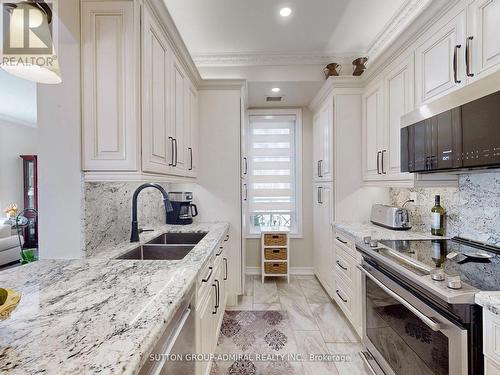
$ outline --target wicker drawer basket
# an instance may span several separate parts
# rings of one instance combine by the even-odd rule
[[[265,273],[268,274],[287,274],[287,264],[286,262],[282,262],[280,263],[265,263]]]
[[[267,246],[286,246],[287,244],[287,235],[285,234],[265,234],[264,237],[264,245]]]
[[[265,260],[287,260],[287,249],[285,248],[279,248],[275,249],[271,248],[266,248],[265,251]]]

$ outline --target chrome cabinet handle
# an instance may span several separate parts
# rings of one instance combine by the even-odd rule
[[[400,296],[387,287],[362,267],[358,265],[357,268],[364,274],[369,278],[379,287],[385,292],[395,299],[409,310],[425,323],[426,325],[434,331],[440,331],[441,328],[439,323],[437,323],[429,317],[421,312],[416,308],[406,301]]]
[[[323,203],[322,196],[322,192],[323,188],[322,187],[318,187],[318,203],[321,204]]]
[[[381,166],[382,174],[387,174],[386,170],[385,172],[384,163],[384,155],[387,151],[388,150],[383,150],[381,153]]]
[[[212,275],[213,271],[213,267],[209,267],[209,272],[208,276],[204,279],[202,279],[202,282],[208,282],[210,279]]]
[[[244,201],[247,201],[248,196],[248,192],[247,185],[246,182],[244,185],[243,183],[244,189],[244,193],[243,197]]]
[[[377,174],[381,175],[379,174],[381,174],[380,169],[380,159],[381,151],[378,151],[377,154]]]
[[[229,234],[226,234],[224,241],[225,242],[227,242],[228,241],[230,237]]]
[[[336,240],[342,243],[343,244],[347,245],[348,242],[346,241],[344,241],[339,237],[337,235]]]
[[[225,275],[223,280],[225,281],[228,280],[228,262],[227,258],[223,258],[223,260],[225,263]]]
[[[346,271],[349,269],[345,267],[337,260],[336,263],[339,267],[345,271]]]
[[[337,288],[336,293],[341,300],[345,303],[349,302],[347,301],[349,300],[344,299],[339,292],[339,291]]]
[[[472,77],[474,76],[474,73],[472,73],[471,68],[471,57],[470,52],[471,48],[470,47],[470,43],[473,39],[474,38],[473,36],[469,36],[466,40],[466,50],[465,54],[466,60],[466,72],[467,76]]]
[[[193,169],[193,150],[190,146],[188,149],[190,153],[190,168],[187,170],[192,171]]]
[[[222,253],[224,249],[221,245],[220,250],[217,254],[216,252],[216,256],[220,256]]]
[[[173,137],[168,137],[169,141],[170,139],[171,149],[171,163],[170,161],[169,166],[174,166],[174,150]]]
[[[458,79],[458,71],[457,73],[458,67],[458,49],[462,48],[461,47],[461,45],[456,45],[454,49],[453,63],[454,77],[454,82],[457,83],[461,83],[461,80]]]

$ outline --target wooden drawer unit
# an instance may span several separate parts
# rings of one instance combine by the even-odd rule
[[[287,246],[287,234],[264,234],[264,245],[267,246]]]
[[[344,279],[342,280],[351,287],[354,279],[354,274],[355,268],[354,259],[351,257],[349,255],[344,248],[337,247],[334,257],[334,272],[339,278]]]
[[[265,248],[264,254],[265,260],[287,260],[287,256],[288,250],[285,248]]]
[[[271,262],[266,262],[265,265],[265,273],[268,274],[286,275],[288,271],[288,266],[286,262],[273,263]]]
[[[334,298],[338,305],[343,311],[350,321],[352,320],[353,314],[353,296],[352,289],[345,284],[341,278],[337,277],[336,280],[335,293]]]
[[[496,362],[500,364],[500,316],[496,315],[493,313],[483,308],[483,326],[484,354],[489,357]]]

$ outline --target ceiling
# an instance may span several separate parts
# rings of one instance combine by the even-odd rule
[[[248,81],[249,107],[288,107],[307,106],[319,90],[324,81],[322,70],[326,63],[334,61],[341,63],[347,72],[353,57],[364,56],[376,50],[382,41],[397,34],[394,27],[402,24],[399,17],[408,15],[421,0],[190,0],[164,0],[171,15],[187,47],[203,77],[207,76],[206,69],[216,68],[215,76],[211,73],[211,78],[226,78],[228,73],[234,78],[242,78]],[[285,99],[282,103],[266,103],[265,96],[271,94],[272,87],[279,87]],[[296,73],[289,79],[275,71],[279,67]],[[282,7],[289,7],[293,10],[290,17],[281,17],[279,13]],[[314,80],[302,73],[313,68],[317,73]],[[233,67],[242,67],[243,71],[234,72]],[[293,65],[302,68],[294,70]],[[256,74],[256,68],[263,68]]]
[[[324,82],[248,82],[248,105],[250,108],[275,107],[300,107],[308,105],[313,98],[318,92]],[[283,101],[278,103],[274,102],[266,102],[266,96],[283,96]],[[274,93],[270,90],[275,87],[279,87],[281,91],[278,93]]]
[[[335,56],[354,55],[365,52],[392,18],[404,4],[406,0],[226,0],[164,0],[191,54],[196,58],[201,55],[274,54],[306,55],[310,54]],[[290,7],[293,12],[291,16],[286,18],[279,16],[279,10],[285,6]]]

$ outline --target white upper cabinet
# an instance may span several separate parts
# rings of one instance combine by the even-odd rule
[[[138,61],[139,10],[132,1],[114,1],[110,2],[82,2],[81,10],[82,44],[81,66],[82,70],[82,170],[87,171],[111,170],[120,171],[135,171],[139,169],[139,124]]]
[[[464,85],[466,80],[464,56],[465,46],[466,14],[465,10],[464,9],[446,24],[442,25],[438,23],[433,26],[426,35],[427,37],[417,48],[415,54],[415,64],[417,104],[423,104],[432,99],[436,98],[452,91]]]
[[[468,27],[466,45],[466,55],[467,75],[471,81],[479,78],[498,70],[500,67],[500,0],[475,0],[469,5],[468,12]]]
[[[172,124],[170,133],[174,158],[173,163],[173,173],[178,174],[185,174],[188,168],[186,161],[187,161],[187,151],[186,142],[187,130],[186,95],[187,81],[188,79],[180,62],[177,58],[174,58],[172,68]]]
[[[171,114],[170,88],[172,65],[172,51],[161,28],[148,8],[146,6],[143,16],[143,47],[142,66],[143,70],[142,79],[143,90],[142,113],[142,163],[143,171],[155,173],[169,173],[174,158],[171,146],[170,125],[172,121]]]
[[[387,150],[383,157],[384,165],[382,169],[387,174],[387,178],[391,179],[410,178],[412,175],[400,173],[400,155],[401,117],[414,109],[414,66],[413,53],[400,63],[398,62],[393,66],[389,68],[384,80],[386,99],[385,101],[386,105],[386,117],[384,122],[386,126],[386,138],[387,146],[383,149]]]
[[[164,4],[145,1],[92,1],[82,0],[81,16],[82,28],[82,150],[83,157],[82,168],[92,180],[111,179],[123,180],[136,179],[178,180],[178,177],[196,177],[198,110],[197,89],[189,74],[194,68],[176,53],[181,47],[172,45],[174,30],[169,29],[168,20],[164,21],[165,9],[158,9]]]
[[[187,128],[186,146],[187,156],[187,170],[189,175],[196,176],[198,167],[198,142],[199,106],[198,93],[195,87],[188,81],[186,104]]]
[[[333,100],[326,100],[314,118],[314,158],[315,162],[314,167],[316,181],[333,181]]]
[[[378,79],[374,84],[367,88],[365,95],[363,97],[363,115],[362,119],[363,125],[363,154],[364,176],[366,180],[382,178],[384,172],[382,159],[387,152],[386,143],[386,131],[384,121],[384,112],[383,99],[384,99],[382,82]]]

